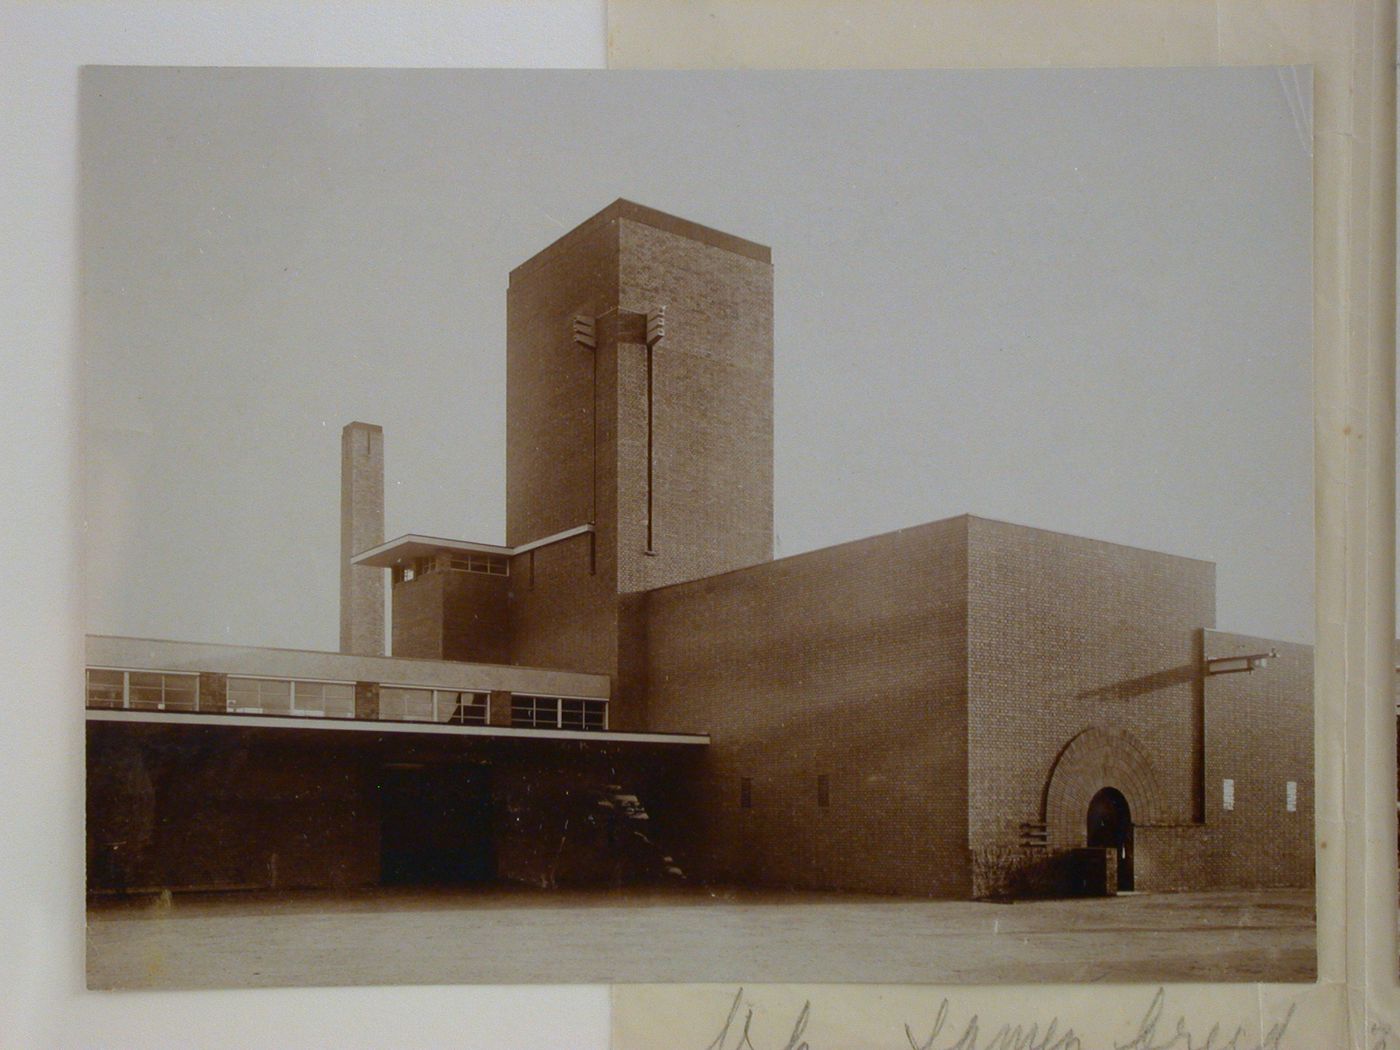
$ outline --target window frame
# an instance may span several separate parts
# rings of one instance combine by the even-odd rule
[[[606,732],[609,727],[610,698],[511,693],[510,727],[525,729],[552,729],[583,732]],[[577,714],[581,724],[565,724],[565,705],[570,702],[580,704]],[[539,717],[539,705],[541,701],[553,704],[554,714],[552,722],[541,721]],[[522,701],[532,701],[531,721],[527,723],[519,719],[517,713]],[[601,715],[601,724],[588,725],[597,715]]]
[[[281,676],[238,674],[226,674],[225,679],[225,713],[263,715],[270,717],[328,718],[355,719],[354,694],[355,681],[326,679],[292,678]],[[236,680],[241,681],[274,682],[289,684],[288,707],[285,712],[279,710],[269,711],[264,707],[233,707],[229,683]],[[297,703],[297,683],[323,686],[330,685],[351,687],[349,714],[327,714],[324,708],[324,695],[320,711],[298,708]]]
[[[466,572],[484,575],[503,576],[510,576],[510,556],[503,554],[469,551],[452,552],[447,559],[447,568],[451,571]]]
[[[489,725],[490,691],[483,689],[461,688],[445,688],[397,682],[380,682],[379,686],[380,694],[380,712],[378,720],[401,722],[413,724],[459,725]],[[383,694],[385,689],[427,693],[430,697],[432,720],[413,719],[400,717],[385,717],[383,713]],[[473,708],[480,707],[480,721],[453,721],[456,709],[444,713],[444,704],[454,704],[458,702],[446,697],[467,697],[479,698],[479,703],[465,705]]]
[[[146,710],[188,712],[198,712],[200,708],[201,691],[200,686],[200,671],[175,671],[166,669],[102,666],[85,666],[85,682],[84,707],[101,710]],[[92,705],[90,674],[95,671],[122,675],[120,704],[114,705]],[[162,676],[161,697],[154,707],[145,706],[133,707],[131,679],[132,673]],[[165,681],[167,677],[193,679],[193,691],[192,706],[166,707],[167,686]]]

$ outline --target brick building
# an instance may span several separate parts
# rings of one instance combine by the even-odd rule
[[[504,544],[419,536],[383,541],[383,432],[352,422],[342,436],[341,654],[89,638],[89,883],[96,889],[514,879],[545,884],[655,877],[957,897],[997,891],[1063,891],[1089,879],[1141,890],[1313,884],[1312,650],[1216,630],[1213,564],[966,515],[783,559],[773,559],[773,275],[767,247],[619,200],[511,272],[508,299],[507,537]],[[384,656],[384,577],[390,581],[392,653]]]

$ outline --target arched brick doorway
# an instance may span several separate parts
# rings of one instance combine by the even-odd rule
[[[1100,836],[1116,835],[1114,841],[1105,845],[1124,849],[1127,855],[1120,854],[1120,865],[1129,861],[1129,882],[1119,886],[1128,890],[1136,880],[1131,866],[1132,826],[1164,822],[1163,794],[1146,750],[1129,731],[1090,727],[1069,740],[1057,755],[1046,784],[1043,801],[1043,817],[1050,846],[1065,849],[1090,845],[1091,806],[1101,822]]]
[[[1130,891],[1134,888],[1133,855],[1133,826],[1131,809],[1124,795],[1114,787],[1105,787],[1098,791],[1090,801],[1086,818],[1086,840],[1089,847],[1113,849],[1117,855],[1117,886],[1119,890]]]

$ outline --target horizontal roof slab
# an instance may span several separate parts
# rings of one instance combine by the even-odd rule
[[[85,713],[89,722],[278,729],[323,733],[338,732],[493,738],[527,740],[704,746],[710,742],[708,734],[638,733],[588,730],[546,729],[414,723],[390,721],[211,713],[178,713],[154,711],[91,709]]]
[[[466,691],[506,691],[525,694],[605,699],[610,696],[609,676],[541,668],[298,650],[91,635],[86,638],[85,660],[88,667],[176,672],[208,672],[247,676],[349,682],[363,681],[383,684]]]
[[[408,566],[414,559],[442,553],[466,552],[512,556],[592,532],[592,524],[585,524],[514,547],[414,534],[406,534],[355,555],[351,560],[354,564],[374,567],[389,568]]]

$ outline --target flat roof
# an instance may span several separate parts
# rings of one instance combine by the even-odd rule
[[[768,246],[652,208],[619,197],[601,210],[569,230],[510,271],[513,278],[530,270],[557,245],[576,234],[619,219],[632,221],[674,234],[760,262],[771,265],[773,252]]]
[[[175,672],[208,672],[242,676],[331,681],[372,681],[387,685],[471,691],[506,691],[525,694],[591,699],[609,699],[611,679],[606,675],[538,667],[310,650],[301,650],[95,635],[85,638],[85,662],[88,667]]]
[[[419,723],[375,720],[356,720],[299,716],[274,716],[231,713],[180,713],[116,709],[87,709],[86,714],[88,722],[100,722],[262,728],[323,732],[357,732],[569,741],[704,746],[710,743],[709,734],[695,734],[590,730],[545,729]]]
[[[353,564],[384,568],[392,568],[406,565],[414,559],[442,552],[468,552],[512,556],[594,531],[593,525],[588,523],[513,547],[501,545],[414,534],[406,534],[355,555],[350,559]]]

